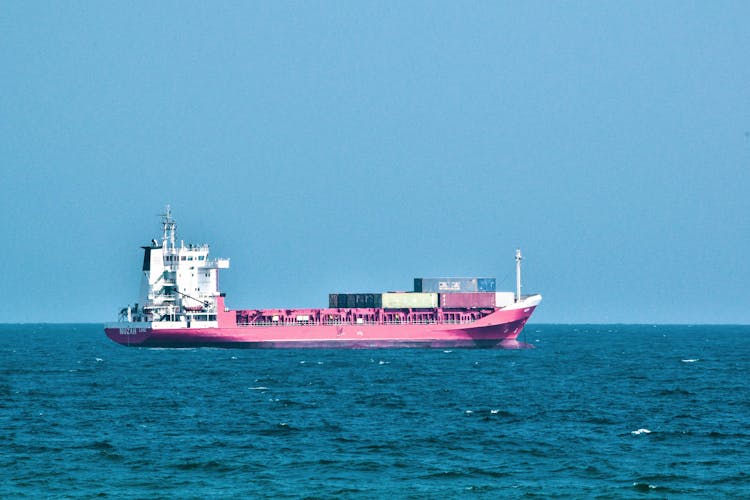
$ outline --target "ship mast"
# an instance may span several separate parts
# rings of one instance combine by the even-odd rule
[[[518,303],[521,299],[521,263],[522,257],[520,248],[516,250],[515,256],[516,264],[516,300]]]
[[[164,247],[169,250],[174,251],[175,247],[175,240],[176,222],[172,219],[170,205],[166,205],[166,213],[162,214],[163,236],[162,242]],[[167,242],[169,242],[169,246],[167,246]]]

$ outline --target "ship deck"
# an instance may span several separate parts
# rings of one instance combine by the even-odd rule
[[[323,309],[282,309],[236,310],[237,326],[251,327],[319,325],[388,325],[411,324],[470,324],[499,310],[499,308],[463,309],[445,309],[441,308],[423,309],[408,309],[398,310],[375,308],[327,308]]]

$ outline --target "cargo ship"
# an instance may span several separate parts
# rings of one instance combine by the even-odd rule
[[[219,270],[229,269],[230,259],[209,257],[209,245],[176,243],[176,223],[168,206],[162,217],[162,237],[143,247],[142,281],[139,302],[121,309],[118,322],[105,326],[105,333],[112,340],[125,346],[186,348],[191,347],[248,348],[385,348],[408,347],[457,348],[521,348],[530,346],[518,341],[518,335],[541,300],[541,295],[521,295],[521,251],[516,249],[516,292],[496,292],[496,278],[414,278],[414,291],[374,293],[330,293],[328,308],[291,309],[229,309],[225,304],[225,294],[219,291]]]

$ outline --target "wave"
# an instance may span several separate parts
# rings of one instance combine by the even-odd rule
[[[705,428],[696,430],[691,427],[684,429],[679,429],[652,431],[645,429],[639,429],[630,433],[633,435],[647,434],[652,433],[659,440],[666,440],[671,438],[696,437],[733,441],[740,440],[746,440],[750,439],[750,433],[742,432],[724,432],[709,428]]]
[[[351,495],[362,494],[368,490],[365,490],[353,487],[346,488],[342,488],[335,490],[331,491],[331,493],[334,497],[347,496]]]
[[[634,482],[632,487],[638,491],[647,492],[649,491],[658,489],[659,487],[655,485],[650,484],[646,482]]]
[[[606,417],[600,416],[593,416],[595,417],[590,417],[583,420],[583,422],[592,424],[607,425],[611,425],[617,423],[615,420]]]
[[[513,475],[509,472],[500,470],[496,468],[467,467],[456,470],[447,470],[434,472],[418,476],[421,479],[474,478],[481,476],[489,478],[504,478]]]
[[[86,443],[81,444],[75,447],[78,449],[84,449],[104,451],[108,451],[115,450],[115,446],[109,441],[105,439],[104,440],[93,441]]]
[[[740,470],[737,474],[714,478],[708,482],[711,484],[718,485],[731,485],[744,486],[748,484],[748,479],[750,479],[750,474]]]
[[[694,393],[690,391],[683,389],[679,387],[672,388],[662,389],[655,392],[655,396],[669,396],[678,395],[683,396],[694,395]]]
[[[504,423],[518,420],[519,416],[514,413],[501,409],[494,409],[484,410],[479,410],[483,420],[489,421],[493,421],[502,420]]]
[[[282,407],[289,408],[297,408],[314,409],[318,406],[316,402],[299,401],[288,399],[275,398],[273,401],[279,403]]]
[[[188,461],[179,463],[174,465],[175,468],[184,471],[201,470],[219,472],[229,472],[234,470],[234,467],[215,460],[210,460],[206,461]]]
[[[274,426],[264,429],[257,430],[257,434],[268,436],[283,435],[294,433],[300,430],[290,425],[286,422],[280,422]]]

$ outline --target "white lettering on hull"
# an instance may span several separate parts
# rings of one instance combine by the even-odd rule
[[[146,328],[132,327],[127,327],[129,328],[124,328],[120,329],[120,335],[136,335],[148,332]]]

